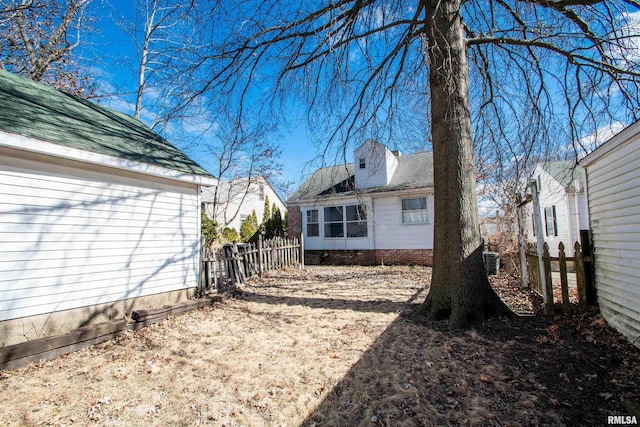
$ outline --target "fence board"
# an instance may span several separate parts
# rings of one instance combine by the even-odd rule
[[[542,288],[544,286],[548,297],[544,304],[544,310],[546,315],[553,315],[555,312],[555,305],[553,299],[553,285],[551,277],[551,261],[557,261],[560,269],[560,281],[562,300],[562,309],[565,314],[569,314],[571,309],[570,305],[568,287],[568,275],[567,262],[573,262],[575,267],[575,271],[579,301],[578,308],[579,313],[586,313],[588,308],[588,293],[591,285],[588,281],[590,277],[588,270],[592,264],[592,257],[584,255],[583,249],[579,242],[574,244],[575,253],[575,257],[565,257],[565,245],[561,242],[558,247],[559,251],[559,257],[550,257],[547,242],[543,247],[543,262],[545,270],[546,282],[541,284],[537,251],[534,245],[529,245],[525,254],[526,258],[527,267],[529,274],[529,284],[531,288],[541,295],[544,295]]]
[[[559,263],[561,283],[562,303],[563,309],[563,313],[568,316],[571,312],[570,301],[569,301],[568,278],[565,251],[564,245],[561,241],[559,244]]]
[[[300,259],[300,255],[303,250],[302,245],[295,239],[274,238],[266,241],[259,240],[254,244],[240,244],[226,245],[218,251],[207,249],[203,252],[204,293],[223,292],[234,288],[240,284],[245,283],[247,279],[254,275],[261,275],[266,271],[280,269],[294,266],[302,268]]]

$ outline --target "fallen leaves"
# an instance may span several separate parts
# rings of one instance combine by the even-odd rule
[[[638,402],[639,353],[610,329],[599,315],[551,319],[535,317],[541,298],[531,291],[521,289],[519,280],[504,273],[490,278],[493,288],[515,312],[530,315],[517,321],[492,320],[482,327],[467,331],[451,330],[446,323],[415,323],[404,315],[423,301],[428,291],[431,269],[419,267],[316,267],[307,269],[270,272],[263,278],[252,278],[239,297],[214,306],[170,318],[135,332],[128,331],[111,341],[51,361],[34,364],[17,371],[0,371],[0,425],[63,425],[74,424],[127,425],[359,425],[516,425],[597,424],[605,413],[623,413],[623,402]]]

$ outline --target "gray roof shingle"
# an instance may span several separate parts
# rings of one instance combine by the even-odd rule
[[[139,121],[129,116],[5,71],[0,70],[0,130],[10,133],[22,135],[77,149],[145,163],[188,174],[212,177],[209,173],[166,140]]]
[[[548,173],[566,189],[570,187],[578,179],[583,185],[583,168],[574,161],[555,161],[553,162],[547,162],[542,164],[543,169]]]
[[[313,200],[328,199],[336,195],[371,194],[394,191],[428,188],[433,187],[433,157],[432,152],[423,152],[398,157],[398,165],[395,172],[390,181],[389,185],[363,189],[353,189],[354,164],[349,164],[326,167],[317,170],[311,175],[304,182],[288,199],[286,203],[294,203],[307,200]]]

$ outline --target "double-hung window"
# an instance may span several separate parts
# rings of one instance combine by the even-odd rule
[[[427,223],[428,221],[427,201],[426,197],[417,197],[413,198],[401,199],[402,219],[402,224],[414,224]]]
[[[344,223],[343,206],[338,206],[334,207],[324,207],[324,238],[333,238],[344,237]]]
[[[307,237],[319,237],[319,230],[318,209],[306,210],[306,221]]]
[[[367,237],[367,222],[366,207],[363,205],[348,205],[344,206],[324,207],[324,238],[348,238]]]
[[[366,207],[363,205],[348,205],[346,208],[346,219],[347,237],[367,237],[367,224]]]

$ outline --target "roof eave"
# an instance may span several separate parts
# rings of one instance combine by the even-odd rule
[[[628,126],[608,140],[603,143],[596,149],[578,162],[582,167],[586,168],[600,159],[600,158],[617,149],[622,145],[631,139],[637,138],[640,133],[640,120]]]
[[[69,147],[29,137],[0,130],[0,146],[18,150],[37,153],[97,165],[105,166],[118,169],[192,184],[202,186],[213,186],[217,185],[218,180],[212,176],[186,173],[150,164]]]
[[[299,198],[295,200],[289,199],[287,201],[287,205],[298,205],[321,202],[332,200],[352,199],[352,198],[360,196],[374,197],[379,196],[392,196],[420,192],[427,190],[433,191],[433,185],[427,185],[409,187],[405,188],[391,188],[387,189],[383,187],[378,187],[371,189],[365,189],[347,192],[345,193],[338,193],[330,195]]]

